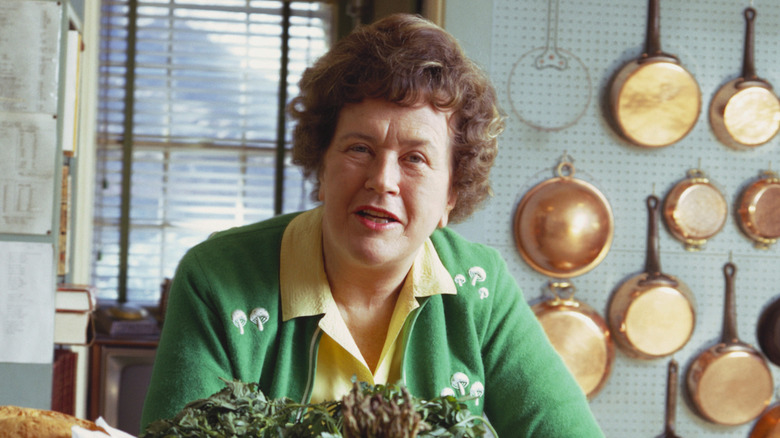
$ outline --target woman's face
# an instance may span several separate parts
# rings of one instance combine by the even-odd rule
[[[319,198],[324,206],[323,239],[327,264],[332,254],[338,261],[370,267],[390,267],[394,263],[410,266],[419,248],[437,227],[446,225],[449,213],[455,205],[455,199],[450,192],[452,168],[451,140],[448,122],[449,113],[436,111],[431,105],[406,107],[379,99],[368,99],[359,103],[346,105],[341,110],[333,138],[325,154],[323,170],[320,176]]]

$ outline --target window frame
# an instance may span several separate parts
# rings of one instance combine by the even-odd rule
[[[273,211],[268,217],[290,211],[312,207],[302,196],[308,199],[309,188],[301,175],[291,175],[290,142],[290,124],[287,119],[285,109],[289,100],[290,90],[297,80],[290,81],[301,71],[294,72],[290,70],[290,42],[294,40],[290,33],[295,26],[290,22],[297,17],[293,6],[300,4],[322,4],[326,6],[329,22],[324,25],[327,46],[333,41],[336,7],[327,1],[291,0],[261,2],[281,5],[281,53],[279,77],[287,79],[278,81],[275,135],[273,144],[251,144],[243,143],[220,145],[203,142],[177,145],[173,142],[157,143],[146,138],[139,139],[136,134],[136,63],[138,8],[156,0],[103,0],[102,4],[127,5],[127,42],[124,71],[123,120],[123,131],[120,146],[107,130],[108,106],[117,104],[107,97],[109,73],[102,70],[111,62],[103,57],[111,50],[108,46],[109,42],[101,42],[98,136],[98,159],[96,200],[101,202],[105,197],[106,184],[112,184],[115,191],[116,181],[109,182],[107,176],[108,154],[122,152],[121,187],[118,230],[119,235],[116,292],[114,296],[112,288],[98,287],[100,300],[114,300],[120,303],[154,301],[154,296],[159,297],[159,287],[153,291],[151,299],[136,299],[130,291],[132,233],[144,227],[133,223],[133,178],[137,160],[136,155],[156,148],[172,153],[177,150],[188,150],[193,154],[206,153],[210,150],[220,150],[244,160],[259,159],[272,155],[274,160]],[[100,210],[104,205],[96,205],[93,260],[93,284],[101,284],[100,277],[106,274],[99,268],[104,242],[101,233],[110,231],[112,225],[105,220],[106,214]],[[293,195],[285,195],[285,184],[300,184]],[[164,262],[160,262],[160,284],[173,273],[164,273]],[[167,6],[173,9],[177,7],[173,0],[167,0]],[[322,53],[318,53],[306,62],[310,63]],[[245,4],[249,5],[259,0],[245,0]],[[240,167],[244,173],[251,167]],[[232,8],[216,8],[225,11]],[[169,159],[162,162],[170,165]]]

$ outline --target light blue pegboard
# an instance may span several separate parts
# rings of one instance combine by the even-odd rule
[[[646,0],[558,0],[557,46],[576,57],[588,71],[589,82],[574,74],[561,79],[560,86],[544,87],[555,83],[554,70],[548,69],[549,77],[527,77],[537,83],[534,90],[519,90],[526,82],[513,76],[520,72],[519,60],[534,49],[546,46],[549,0],[493,0],[490,72],[508,117],[507,129],[501,139],[500,155],[492,176],[496,197],[489,203],[484,241],[501,250],[529,300],[539,299],[549,279],[526,266],[515,248],[511,232],[513,214],[522,195],[535,184],[553,176],[554,167],[564,150],[573,157],[578,176],[596,185],[609,198],[615,217],[614,243],[605,260],[592,271],[572,280],[578,289],[576,296],[605,314],[610,294],[624,279],[644,270],[647,218],[645,198],[653,192],[662,198],[691,168],[700,167],[726,196],[732,208],[741,188],[772,163],[780,169],[779,137],[751,151],[735,151],[718,142],[710,128],[707,113],[711,98],[721,85],[741,74],[744,37],[744,8],[751,5],[759,12],[755,24],[755,59],[757,75],[780,87],[780,1],[689,0],[661,0],[661,45],[665,52],[675,54],[698,81],[702,94],[702,111],[691,133],[679,142],[661,149],[643,149],[621,139],[607,122],[603,100],[610,78],[622,65],[640,56],[644,49],[647,11]],[[741,340],[757,346],[755,325],[762,309],[780,293],[780,244],[766,251],[755,250],[730,214],[724,229],[699,252],[688,252],[660,226],[661,269],[681,279],[693,290],[697,301],[697,322],[691,342],[673,356],[680,364],[680,383],[695,355],[720,339],[725,285],[722,267],[731,258],[737,266],[736,295],[738,330]],[[631,359],[618,350],[610,380],[590,405],[608,437],[652,437],[664,431],[667,358],[648,361]],[[678,387],[677,434],[686,437],[747,437],[754,423],[731,427],[712,425],[695,415],[685,399],[685,387]],[[516,116],[511,98],[519,92],[539,109],[532,124]],[[581,117],[561,129],[564,120],[578,113],[571,108],[582,103],[583,87],[592,87],[592,97]],[[776,386],[780,384],[780,368],[771,364]]]

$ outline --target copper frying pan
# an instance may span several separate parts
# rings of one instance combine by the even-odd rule
[[[574,177],[575,169],[572,163],[564,160],[556,168],[557,177],[548,179],[531,188],[522,198],[516,210],[513,227],[516,246],[524,261],[537,271],[554,278],[569,278],[586,273],[594,268],[606,257],[613,239],[614,225],[611,207],[605,196],[593,185],[581,179]]]
[[[739,425],[756,419],[768,405],[772,397],[773,385],[773,377],[764,357],[753,347],[739,340],[736,328],[736,313],[734,299],[734,281],[737,267],[730,262],[725,264],[723,269],[726,281],[724,316],[724,323],[721,341],[698,355],[691,364],[687,374],[686,380],[689,397],[697,413],[706,420],[720,425]]]
[[[608,318],[610,331],[618,346],[629,356],[641,359],[652,359],[669,355],[681,349],[689,340],[693,332],[696,319],[694,297],[691,291],[682,281],[661,271],[657,247],[658,241],[658,221],[659,199],[652,194],[646,201],[648,212],[648,230],[645,271],[630,278],[622,283],[609,299]]]
[[[768,408],[755,423],[751,432],[748,438],[780,438],[780,403],[776,403]]]
[[[760,349],[768,360],[776,365],[780,366],[780,297],[776,298],[762,311],[757,324],[756,333]]]
[[[780,128],[780,101],[774,93],[772,85],[756,75],[754,60],[754,22],[757,14],[754,8],[749,7],[744,10],[746,22],[742,76],[732,80],[720,88],[712,99],[709,111],[710,124],[717,138],[726,145],[737,149],[752,148],[765,144],[775,136]]]
[[[742,191],[736,207],[737,219],[740,228],[748,237],[754,241],[754,246],[759,249],[767,249],[780,238],[780,217],[777,213],[780,209],[780,177],[775,173],[769,170],[761,173],[760,177],[751,183]]]
[[[608,380],[614,359],[614,346],[606,323],[596,310],[585,303],[572,298],[576,289],[570,282],[551,282],[549,286],[554,298],[541,301],[531,307],[544,329],[548,338],[589,400],[596,396]]]
[[[703,249],[707,241],[723,229],[728,215],[729,208],[726,198],[712,183],[703,171],[699,169],[692,169],[687,172],[687,177],[676,184],[665,197],[663,209],[663,215],[664,221],[673,237],[682,242],[686,250],[695,251]]]
[[[609,107],[615,127],[624,138],[635,145],[651,148],[664,147],[679,141],[693,129],[701,109],[701,94],[698,84],[694,78],[681,64],[676,56],[662,52],[660,44],[660,13],[659,0],[649,0],[647,30],[645,52],[637,59],[623,66],[613,78],[609,91]]]

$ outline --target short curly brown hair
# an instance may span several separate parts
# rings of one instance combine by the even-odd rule
[[[456,204],[449,216],[450,222],[456,223],[465,220],[491,195],[489,173],[497,154],[497,138],[504,127],[504,117],[498,107],[496,93],[487,75],[467,57],[454,37],[436,25],[418,16],[407,14],[394,14],[367,26],[361,26],[337,43],[311,67],[305,71],[299,83],[300,93],[289,105],[290,114],[297,122],[293,134],[293,162],[301,166],[306,177],[315,179],[314,200],[318,197],[320,175],[324,155],[332,139],[340,111],[347,103],[358,103],[367,98],[379,98],[405,106],[426,102],[440,110],[452,112],[453,154],[451,191],[457,196]]]

